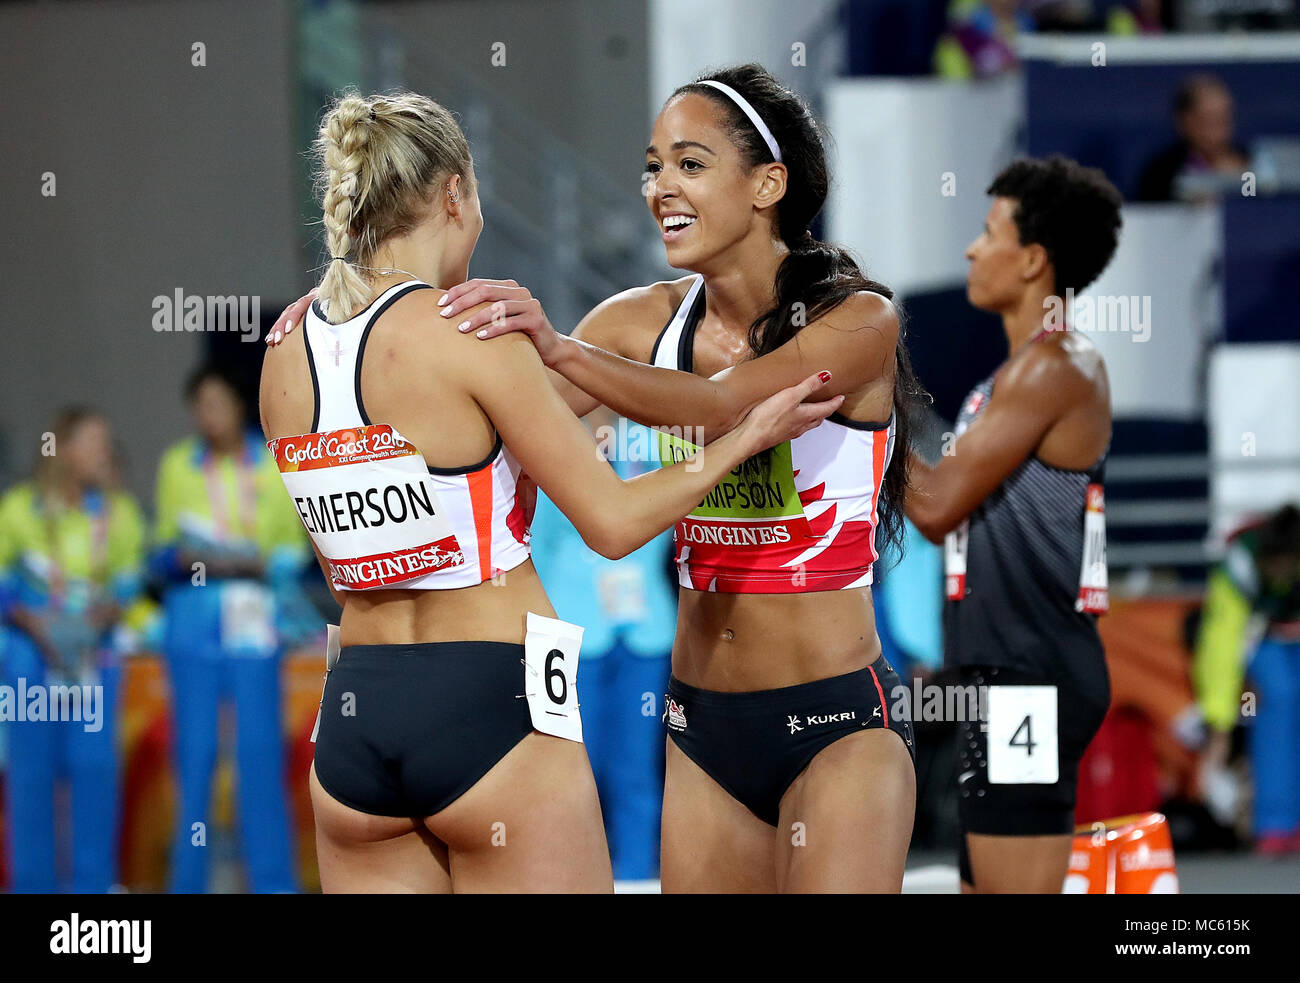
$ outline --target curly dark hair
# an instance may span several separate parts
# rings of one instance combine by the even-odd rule
[[[986,193],[1017,201],[1013,215],[1022,245],[1037,244],[1044,246],[1054,271],[1056,292],[1083,290],[1099,276],[1114,254],[1122,222],[1121,214],[1122,196],[1100,170],[1088,168],[1058,154],[1046,159],[1019,159],[997,174]]]

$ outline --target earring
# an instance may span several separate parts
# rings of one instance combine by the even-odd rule
[[[453,203],[457,203],[459,200],[458,196],[453,194],[449,189],[447,193],[449,200]]]

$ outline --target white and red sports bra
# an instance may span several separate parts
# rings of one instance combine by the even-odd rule
[[[893,451],[895,429],[893,416],[884,424],[865,424],[834,414],[812,430],[737,468],[674,528],[679,585],[690,589],[731,593],[795,593],[847,589],[871,585],[876,554],[875,541],[881,484]],[[705,308],[703,277],[698,277],[655,343],[651,363],[660,367],[692,372],[694,334]],[[676,436],[660,432],[660,463],[668,465],[692,452],[696,447]]]
[[[369,331],[388,308],[407,293],[431,287],[420,281],[405,281],[387,290],[356,316],[339,324],[330,324],[315,301],[304,320],[304,339],[316,402],[311,432],[267,442],[307,532],[326,561],[335,588],[342,590],[389,588],[437,590],[474,586],[522,563],[529,557],[527,516],[517,491],[520,467],[499,437],[486,460],[464,468],[444,469],[427,466],[419,450],[390,425],[373,423],[367,414],[361,392],[361,367]]]

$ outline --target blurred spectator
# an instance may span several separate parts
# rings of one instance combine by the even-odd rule
[[[953,0],[949,10],[949,29],[939,40],[934,53],[935,72],[943,77],[956,79],[989,78],[1014,69],[1018,63],[1014,47],[1016,35],[1036,31],[1035,21],[1016,0],[987,0],[983,2],[968,0]]]
[[[1213,200],[1226,188],[1240,189],[1242,173],[1251,167],[1248,153],[1233,143],[1234,111],[1232,96],[1225,84],[1215,76],[1201,74],[1185,79],[1176,92],[1173,109],[1179,140],[1155,156],[1146,166],[1139,183],[1138,201]]]
[[[206,890],[212,776],[218,759],[218,709],[224,695],[235,705],[240,833],[246,855],[250,888],[257,893],[295,890],[285,785],[285,753],[281,725],[280,673],[282,646],[276,627],[277,591],[292,590],[310,555],[302,526],[262,439],[248,428],[245,406],[232,379],[221,370],[208,365],[191,377],[187,392],[199,433],[167,449],[159,464],[154,564],[166,582],[164,648],[172,686],[177,767],[181,798],[172,857],[172,891],[195,894]]]
[[[1168,26],[1169,12],[1162,0],[1028,0],[1027,4],[1040,32],[1092,32],[1101,31],[1123,35],[1157,32]]]
[[[1247,671],[1254,684],[1257,705],[1249,744],[1255,791],[1255,832],[1257,849],[1265,853],[1300,851],[1300,509],[1289,504],[1261,522],[1247,527],[1230,537],[1224,561],[1210,575],[1193,673],[1197,694],[1213,735],[1207,759],[1207,791],[1211,793],[1228,756],[1231,731],[1243,714],[1242,683]]]
[[[59,414],[33,479],[11,489],[0,501],[0,655],[14,719],[9,721],[9,782],[10,846],[14,891],[105,893],[115,884],[119,794],[116,748],[120,665],[113,634],[123,612],[140,594],[145,525],[135,500],[114,486],[111,435],[108,421],[92,410],[77,407]],[[68,780],[71,826],[55,814],[57,780]],[[61,876],[56,857],[71,856],[70,877]],[[56,846],[59,829],[71,834],[68,845]]]
[[[1167,28],[1166,20],[1167,16],[1166,5],[1160,0],[1126,0],[1126,2],[1105,4],[1105,28],[1110,34],[1127,35],[1160,33]]]
[[[631,881],[658,877],[659,822],[662,802],[664,735],[661,720],[676,622],[674,582],[668,577],[672,533],[665,533],[619,561],[608,560],[591,551],[565,516],[540,492],[531,529],[533,560],[559,618],[584,627],[577,683],[585,741],[602,805],[615,877]],[[586,417],[597,436],[599,447],[621,478],[628,479],[657,467],[653,431],[619,419],[604,407]]]
[[[1295,0],[1176,0],[1179,30],[1198,33],[1250,32],[1293,29],[1300,24],[1300,7]]]

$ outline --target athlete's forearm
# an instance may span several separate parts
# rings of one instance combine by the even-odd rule
[[[685,460],[621,483],[620,502],[617,508],[607,511],[612,523],[603,533],[602,544],[592,546],[609,558],[616,559],[633,551],[673,525],[698,505],[714,487],[742,462],[762,449],[750,433],[750,427],[742,424]]]
[[[932,543],[942,543],[944,536],[959,524],[960,519],[950,522],[943,514],[938,497],[935,493],[933,477],[935,469],[912,448],[909,452],[909,485],[904,502],[904,510],[907,517],[922,535]]]
[[[705,443],[732,429],[751,407],[732,404],[725,386],[712,380],[686,372],[652,366],[621,357],[577,339],[562,336],[548,360],[548,365],[574,385],[624,417],[647,426],[689,428],[703,437],[695,443]]]
[[[553,369],[548,369],[547,374],[552,386],[573,413],[581,419],[601,405],[600,400],[587,393]]]

